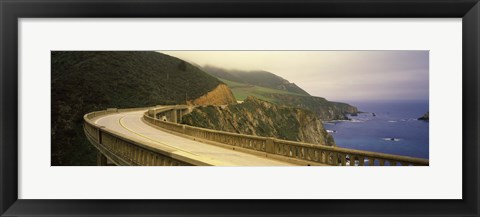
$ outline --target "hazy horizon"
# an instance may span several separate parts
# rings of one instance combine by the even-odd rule
[[[428,100],[429,92],[429,51],[424,51],[158,51],[201,66],[209,65],[230,70],[255,71],[261,70],[270,72],[284,78],[298,86],[314,96],[324,97],[332,101],[375,101]]]

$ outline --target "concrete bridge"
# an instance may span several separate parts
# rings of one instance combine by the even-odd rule
[[[209,165],[222,166],[291,166],[295,165],[312,166],[371,166],[375,165],[384,166],[429,166],[429,161],[424,159],[326,146],[248,135],[219,131],[180,124],[184,115],[189,113],[193,107],[181,105],[174,106],[160,106],[144,108],[124,109],[113,108],[89,113],[84,116],[84,128],[86,136],[99,152],[97,161],[98,165],[106,165],[110,164],[119,165],[168,166],[183,166],[192,165],[205,166]]]

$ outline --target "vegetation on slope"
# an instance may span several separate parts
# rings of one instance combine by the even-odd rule
[[[299,94],[280,90],[257,86],[249,84],[235,82],[223,79],[219,79],[229,86],[233,93],[233,94],[238,101],[243,101],[249,96],[253,96],[260,99],[283,106],[288,106],[301,108],[310,110],[317,114],[318,117],[322,120],[342,120],[347,119],[346,114],[355,114],[358,112],[357,108],[345,103],[328,101],[325,98]]]
[[[243,101],[249,96],[253,96],[260,99],[274,103],[280,103],[280,100],[271,96],[274,94],[294,95],[299,96],[306,96],[304,95],[290,92],[282,90],[268,88],[249,84],[241,83],[236,82],[219,78],[223,82],[229,86],[233,93],[235,97],[238,101]]]
[[[222,82],[185,61],[170,56],[155,52],[99,52],[95,51],[87,52],[53,51],[51,55],[51,116],[52,138],[51,161],[52,165],[95,165],[96,150],[87,141],[83,132],[82,125],[83,121],[82,117],[86,113],[111,107],[123,108],[151,106],[161,104],[184,104],[186,100],[194,100],[219,86]]]
[[[326,132],[321,121],[313,112],[303,109],[279,106],[250,96],[242,103],[229,105],[225,107],[219,106],[211,106],[197,107],[190,113],[183,117],[183,123],[194,126],[237,133],[244,134],[278,138],[287,140],[298,141],[322,145],[326,145],[331,146],[335,145],[333,137]]]
[[[210,66],[204,66],[203,69],[208,73],[218,78],[240,83],[248,84],[261,87],[264,87],[277,90],[281,90],[293,93],[304,95],[309,95],[306,91],[302,89],[295,84],[291,83],[287,80],[270,72],[262,71],[250,71],[232,70],[228,70],[216,67]]]

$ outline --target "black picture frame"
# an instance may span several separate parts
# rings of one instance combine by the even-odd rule
[[[479,102],[479,63],[480,5],[477,0],[285,0],[220,0],[145,0],[141,1],[129,0],[124,1],[62,0],[0,0],[1,24],[0,63],[1,67],[0,132],[0,196],[0,213],[5,216],[171,216],[361,216],[479,216],[479,150],[478,146]],[[30,200],[18,199],[18,147],[18,18],[68,18],[66,17],[113,18],[124,17],[128,18],[141,17],[211,17],[215,18],[238,17],[278,18],[345,17],[360,17],[383,18],[387,17],[428,18],[458,17],[462,19],[463,60],[462,64],[463,134],[463,169],[463,200],[457,200]]]

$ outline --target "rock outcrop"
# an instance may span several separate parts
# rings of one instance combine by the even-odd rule
[[[429,119],[429,112],[428,112],[426,113],[421,117],[417,119],[419,120],[421,120],[428,121]]]
[[[332,136],[326,132],[320,119],[313,112],[303,109],[279,106],[253,97],[248,97],[243,103],[224,106],[209,106],[197,107],[189,114],[183,117],[183,122],[189,125],[206,128],[230,132],[268,137],[273,137],[281,139],[311,143],[321,145],[334,146],[335,144]]]
[[[202,96],[196,99],[188,101],[187,104],[192,105],[224,105],[229,104],[236,103],[235,97],[234,96],[232,92],[228,86],[224,84],[219,84],[216,88]]]

